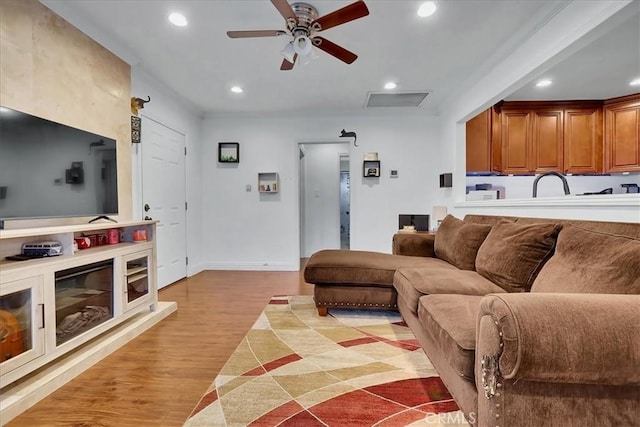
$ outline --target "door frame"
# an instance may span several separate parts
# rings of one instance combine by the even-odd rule
[[[348,149],[338,154],[337,159],[339,169],[340,155],[348,155],[350,159],[349,173],[351,177],[353,174],[352,167],[353,163],[351,160],[353,155],[350,143],[346,141],[337,139],[331,140],[316,139],[312,140],[300,140],[296,143],[293,151],[295,154],[295,166],[297,193],[296,191],[297,203],[297,225],[298,259],[302,259],[303,255],[301,245],[303,231],[301,217],[303,198],[303,188],[301,188],[300,169],[300,160],[299,155],[300,151],[300,147],[304,145],[329,144],[333,145],[338,144],[347,144]],[[349,190],[350,206],[350,223],[353,213],[353,184]],[[337,181],[338,188],[340,184],[340,175],[338,172]],[[350,247],[353,240],[353,235],[351,232],[350,237]],[[339,213],[340,205],[338,204],[337,208]]]

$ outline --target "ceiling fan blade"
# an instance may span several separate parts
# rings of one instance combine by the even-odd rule
[[[265,37],[272,37],[279,36],[287,34],[284,30],[252,30],[250,31],[228,31],[227,33],[228,37],[233,38],[244,38]]]
[[[338,45],[322,37],[317,36],[312,39],[315,46],[329,54],[335,57],[348,64],[352,63],[357,59],[357,55]]]
[[[294,61],[293,63],[288,61],[287,59],[283,59],[283,61],[281,65],[280,70],[284,71],[288,71],[293,69],[294,67],[295,61],[297,57],[297,53],[295,56],[294,54]]]
[[[369,11],[364,1],[360,0],[353,3],[319,18],[312,23],[312,28],[316,31],[322,31],[363,17],[368,15]]]
[[[297,19],[296,15],[291,6],[287,0],[271,0],[272,3],[283,17],[286,20],[293,19]]]

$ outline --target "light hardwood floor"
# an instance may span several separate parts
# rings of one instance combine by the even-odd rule
[[[10,422],[7,426],[181,426],[200,398],[273,295],[300,295],[313,293],[313,286],[305,283],[300,272],[253,272],[207,271],[171,285],[160,291],[160,301],[177,301],[178,311],[94,366]]]

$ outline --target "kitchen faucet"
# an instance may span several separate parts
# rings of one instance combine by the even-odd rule
[[[570,194],[569,186],[567,181],[565,177],[559,173],[554,171],[549,171],[551,172],[547,172],[543,173],[536,177],[533,183],[533,198],[537,198],[537,190],[538,182],[541,178],[545,176],[552,175],[559,177],[562,180],[564,192],[565,196]]]

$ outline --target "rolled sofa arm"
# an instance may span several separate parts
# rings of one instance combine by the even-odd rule
[[[392,253],[395,255],[416,256],[431,257],[435,257],[434,243],[435,241],[435,234],[427,233],[396,233],[393,238],[392,245]]]
[[[491,385],[482,374],[498,368],[499,375],[505,379],[577,384],[640,385],[640,295],[543,293],[523,293],[519,294],[491,294],[482,299],[478,315],[477,350],[483,353],[495,353],[491,355],[476,353],[476,371],[478,384],[484,383],[486,395]]]

